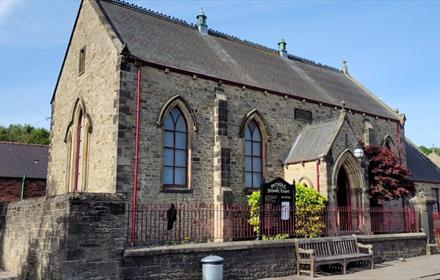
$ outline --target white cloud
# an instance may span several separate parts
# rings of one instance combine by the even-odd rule
[[[0,0],[0,22],[11,12],[16,3],[18,3],[18,1],[14,0]]]

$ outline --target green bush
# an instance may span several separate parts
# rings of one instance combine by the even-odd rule
[[[253,228],[253,231],[257,236],[259,232],[259,219],[260,199],[260,191],[255,191],[253,192],[247,196],[247,201],[250,211],[250,217],[248,221],[249,223]]]
[[[326,199],[316,191],[314,189],[308,188],[301,184],[296,184],[296,215],[295,213],[296,221],[295,229],[297,237],[317,237],[321,235],[325,227],[325,225],[322,219],[322,214],[326,203]],[[254,233],[258,235],[259,229],[259,219],[260,197],[260,191],[256,191],[247,196],[247,202],[250,209],[250,217],[248,221],[253,228]],[[263,240],[284,239],[288,236],[284,234],[279,234],[275,236],[263,236]]]
[[[295,230],[298,237],[316,237],[320,236],[325,228],[325,224],[322,219],[325,206],[326,202],[325,198],[315,190],[311,188],[308,188],[301,184],[296,184],[296,211],[295,215],[296,219],[296,226]]]

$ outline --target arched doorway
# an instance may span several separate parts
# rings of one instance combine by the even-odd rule
[[[336,217],[336,227],[339,233],[352,233],[358,231],[364,224],[363,212],[361,210],[363,206],[362,193],[365,189],[366,184],[365,183],[364,172],[358,161],[351,152],[347,149],[339,156],[334,166],[332,180],[333,184],[334,198],[333,204],[336,208],[335,219]]]
[[[350,196],[350,186],[347,174],[344,166],[342,166],[339,171],[338,177],[337,180],[337,187],[338,185],[337,192],[337,203],[338,207],[346,207],[350,206],[351,201]]]
[[[339,216],[339,229],[342,231],[353,231],[352,227],[351,216],[351,209],[352,211],[351,202],[351,192],[349,179],[346,171],[344,166],[342,166],[339,171],[337,179],[337,191],[336,195],[338,212]]]

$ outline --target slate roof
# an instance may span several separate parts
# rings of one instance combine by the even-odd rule
[[[312,124],[305,127],[295,141],[286,159],[285,158],[284,164],[289,164],[314,160],[318,159],[322,156],[327,154],[339,131],[343,122],[343,119],[338,119]]]
[[[327,104],[340,106],[342,101],[346,101],[346,107],[353,110],[396,120],[398,115],[349,77],[336,69],[313,62],[309,60],[290,55],[288,59],[280,57],[275,50],[248,42],[210,29],[208,36],[200,33],[195,26],[167,16],[116,0],[102,0],[98,3],[113,29],[130,54],[144,61],[168,67],[217,78],[223,80],[276,92]]]
[[[412,180],[418,182],[416,181],[425,182],[435,182],[440,183],[440,169],[423,154],[409,139],[406,139],[405,144],[406,151],[407,157],[407,162],[408,168],[412,173]]]
[[[47,175],[48,157],[48,146],[42,145],[21,144],[6,142],[0,142],[0,177],[13,178],[22,178],[25,174],[27,178],[42,179],[46,179]]]

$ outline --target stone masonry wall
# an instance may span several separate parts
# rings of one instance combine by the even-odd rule
[[[19,200],[21,196],[22,179],[17,179],[13,178],[9,179],[3,177],[0,181],[0,201],[12,201]],[[46,192],[46,180],[38,179],[26,179],[25,184],[24,194],[24,198],[29,198],[45,196]]]
[[[293,239],[288,240],[268,241],[249,241],[203,244],[195,244],[150,248],[140,248],[126,249],[122,266],[123,275],[128,279],[202,279],[202,267],[200,260],[209,255],[216,255],[224,258],[224,279],[255,279],[286,276],[295,274],[295,260]],[[365,244],[373,244],[375,263],[402,258],[408,258],[426,254],[426,235],[421,233],[413,234],[394,234],[358,236],[358,241]]]
[[[294,274],[294,246],[292,240],[283,240],[279,241],[252,241],[206,244],[170,246],[165,248],[156,248],[126,249],[122,269],[125,279],[137,280],[156,279],[189,279],[193,280],[202,279],[202,267],[200,260],[205,257],[211,255],[216,255],[224,258],[224,279],[257,279],[269,277],[280,277]]]
[[[5,270],[19,275],[20,279],[45,280],[72,279],[120,279],[119,266],[121,259],[127,231],[126,226],[125,201],[123,197],[113,194],[67,194],[49,198],[37,198],[14,202],[0,204],[0,266]]]
[[[314,122],[337,118],[341,110],[257,91],[207,80],[196,77],[145,66],[142,69],[141,118],[140,136],[139,191],[139,200],[144,203],[159,202],[198,201],[213,202],[217,199],[213,194],[213,189],[226,187],[231,188],[234,202],[242,202],[247,192],[243,187],[243,141],[239,129],[245,115],[256,108],[267,124],[271,140],[266,142],[264,153],[264,176],[268,179],[284,175],[282,162],[288,153],[293,142],[307,122],[294,119],[294,108],[312,111]],[[187,102],[195,114],[198,126],[197,131],[193,133],[190,164],[192,169],[191,190],[177,193],[166,193],[161,186],[162,168],[162,129],[156,126],[156,122],[160,110],[169,99],[176,95],[181,95]],[[134,127],[134,97],[136,81],[136,67],[131,63],[127,63],[120,82],[126,86],[120,97],[119,123],[120,127],[119,139],[117,187],[118,191],[129,193],[132,187],[132,174]],[[354,113],[348,110],[347,115],[359,141],[364,137],[364,120],[368,120],[374,125],[377,145],[388,133],[394,140],[397,136],[397,124],[394,122]],[[229,148],[228,169],[229,178],[215,176],[215,170],[221,170],[219,151]],[[222,118],[221,130],[215,128],[214,122],[218,122],[216,112],[216,99],[219,94],[223,96],[222,100],[226,101],[227,107],[222,109],[228,116]],[[220,186],[226,182],[229,186]],[[356,143],[349,143],[351,148]],[[320,187],[326,189],[325,184]],[[324,183],[328,182],[323,178]],[[220,130],[221,135],[217,135]]]
[[[75,103],[78,98],[84,101],[86,113],[90,115],[93,130],[90,136],[88,156],[88,171],[86,191],[91,192],[115,192],[116,178],[117,124],[117,94],[119,90],[119,69],[117,69],[118,52],[106,28],[102,23],[95,7],[96,2],[87,0],[82,2],[82,6],[64,64],[52,105],[51,142],[50,146],[48,170],[48,192],[50,196],[67,192],[66,181],[66,171],[68,159],[68,146],[64,141],[67,129],[72,117]],[[79,76],[79,52],[82,47],[86,47],[85,64],[85,72]]]
[[[426,249],[427,239],[426,234],[422,233],[413,233],[411,234],[395,234],[373,235],[366,235],[358,236],[358,242],[365,244],[372,244],[374,252],[374,262],[381,262],[393,260],[401,258],[407,258],[419,256],[426,254]]]

